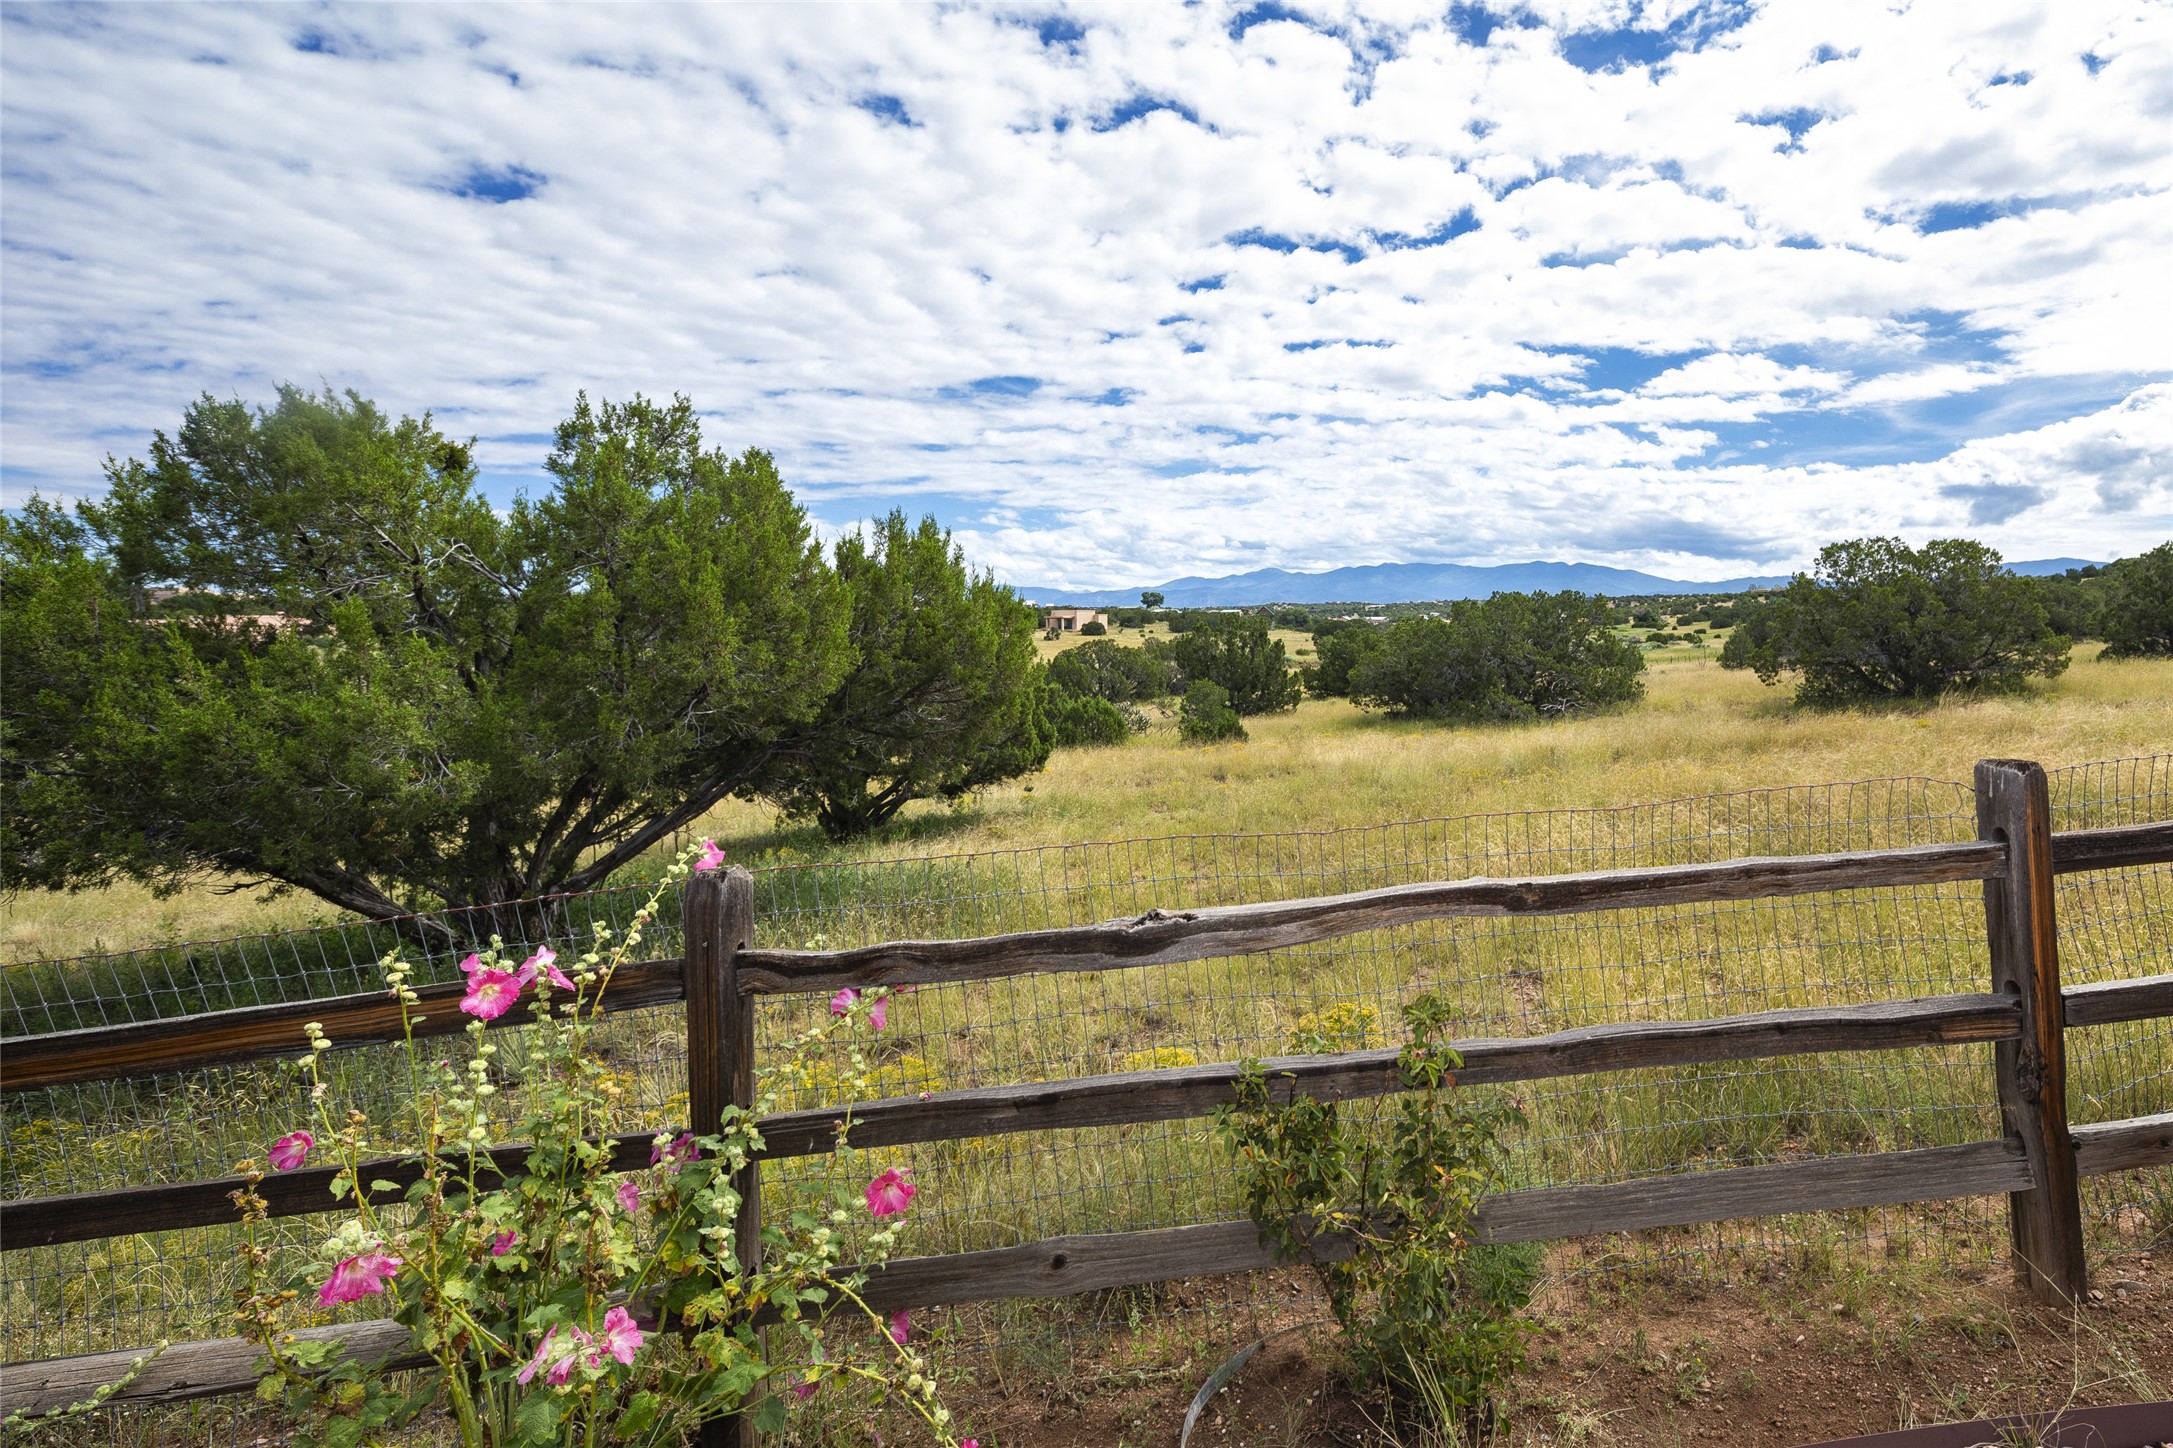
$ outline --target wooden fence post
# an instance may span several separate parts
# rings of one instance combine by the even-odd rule
[[[1984,760],[1975,769],[1979,837],[2008,845],[2007,869],[1984,883],[1992,989],[2017,995],[2021,1006],[2021,1037],[1995,1045],[1995,1069],[2004,1130],[2022,1144],[2035,1182],[2029,1190],[2010,1194],[2010,1233],[2018,1280],[2042,1300],[2071,1307],[2082,1304],[2087,1286],[2075,1152],[2067,1123],[2064,1042],[2065,1019],[2058,964],[2047,775],[2039,764],[2014,760]]]
[[[683,896],[684,971],[690,1128],[697,1137],[718,1132],[726,1105],[752,1107],[754,1100],[754,999],[738,987],[737,954],[752,943],[754,906],[752,874],[735,865],[723,871],[690,875]],[[736,1235],[736,1253],[744,1269],[758,1267],[761,1257],[759,1164],[749,1163],[734,1181],[742,1200]],[[704,1422],[699,1441],[703,1448],[754,1448],[758,1435],[749,1417],[735,1413]]]

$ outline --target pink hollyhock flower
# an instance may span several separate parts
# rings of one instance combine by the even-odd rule
[[[878,1219],[905,1213],[918,1189],[906,1180],[897,1168],[887,1170],[870,1182],[864,1192],[871,1213]]]
[[[875,1000],[869,1011],[869,1021],[872,1028],[878,1031],[884,1029],[887,1023],[887,998]]]
[[[602,1357],[608,1355],[622,1364],[630,1365],[644,1340],[643,1334],[629,1313],[622,1307],[613,1307],[606,1313],[592,1363],[600,1363]]]
[[[279,1139],[272,1146],[268,1154],[270,1163],[276,1170],[287,1171],[301,1166],[314,1145],[314,1138],[308,1131],[298,1130]]]
[[[858,991],[846,987],[837,992],[831,999],[829,1004],[830,1012],[834,1017],[846,1016],[858,999]]]
[[[543,947],[533,954],[522,966],[516,977],[520,986],[527,986],[540,972],[553,988],[571,992],[576,990],[575,983],[554,965],[558,953],[548,947]]]
[[[515,973],[496,969],[478,968],[470,972],[468,987],[458,1006],[461,1011],[484,1020],[493,1020],[505,1014],[518,999],[523,983]]]
[[[340,1262],[319,1291],[320,1305],[328,1307],[353,1302],[382,1291],[385,1279],[404,1265],[403,1259],[375,1251],[348,1258]]]
[[[692,867],[696,872],[713,870],[722,866],[725,861],[724,853],[714,840],[705,838],[701,843],[701,849]]]
[[[494,1236],[491,1242],[490,1252],[493,1257],[502,1256],[516,1244],[519,1235],[517,1231],[509,1229]]]
[[[811,1378],[792,1385],[790,1390],[796,1399],[803,1402],[814,1394],[819,1388],[819,1380]]]
[[[652,1146],[651,1165],[667,1164],[673,1172],[677,1172],[681,1163],[698,1160],[701,1153],[690,1132],[683,1132],[676,1139],[662,1146]]]
[[[898,1310],[891,1315],[888,1328],[889,1336],[896,1345],[903,1346],[908,1343],[910,1334],[909,1313],[905,1310]]]
[[[562,1347],[558,1342],[560,1328],[554,1325],[545,1335],[532,1358],[516,1377],[516,1382],[525,1386],[541,1370],[548,1385],[560,1385],[568,1380],[577,1365],[582,1352],[591,1345],[592,1339],[579,1329],[570,1329],[566,1343]]]
[[[479,954],[472,953],[459,963],[459,968],[463,973],[472,975],[480,966]]]
[[[630,1179],[622,1179],[616,1191],[617,1201],[627,1213],[632,1214],[638,1211],[640,1200],[640,1194],[637,1184]]]

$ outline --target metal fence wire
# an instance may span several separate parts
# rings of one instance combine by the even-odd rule
[[[1400,1040],[1399,1008],[1420,990],[1454,1001],[1466,1036],[1523,1036],[1609,1021],[1675,1019],[1986,989],[1982,889],[1972,883],[1529,918],[1436,921],[1251,956],[1099,973],[1019,976],[901,994],[877,1043],[879,1096],[1284,1054],[1301,1031],[1352,1048]],[[1615,808],[1479,815],[1330,830],[1154,838],[869,862],[776,865],[755,871],[758,944],[818,948],[1073,925],[1166,909],[1322,895],[1424,880],[1538,874],[1973,840],[1976,797],[1966,782],[1899,778],[1761,790]],[[1526,1083],[1512,1166],[1515,1187],[1601,1182],[1759,1162],[1962,1143],[1999,1134],[1989,1045],[1810,1056]],[[1205,1121],[1003,1135],[882,1150],[874,1164],[909,1166],[921,1187],[908,1251],[930,1254],[1012,1244],[1050,1235],[1192,1224],[1242,1216],[1237,1180]],[[0,1187],[8,1199],[220,1175],[296,1124],[301,1105],[292,1073],[273,1062],[9,1095]],[[0,1033],[16,1035],[379,989],[378,958],[402,942],[384,925],[353,925],[0,968]],[[0,1253],[8,1361],[225,1334],[236,1230],[214,1227]],[[1553,1255],[1562,1270],[1664,1259],[1819,1267],[1862,1254],[1988,1262],[2005,1244],[2003,1203],[1970,1201],[1726,1223],[1566,1245]],[[1247,1330],[1276,1308],[1255,1289],[1194,1290],[1190,1285],[1061,1305],[987,1305],[930,1316],[1004,1369],[1078,1368],[1109,1315],[1188,1313],[1198,1341]],[[2173,870],[2160,865],[2060,878],[2062,976],[2073,983],[2173,971]],[[2173,1026],[2157,1020],[2070,1033],[2070,1110],[2078,1123],[2173,1110]],[[673,1125],[687,1114],[682,1009],[664,1006],[614,1015],[602,1042],[625,1090],[625,1130]],[[2051,771],[2056,829],[2173,819],[2173,753]],[[2173,1230],[2173,1173],[2126,1172],[2086,1184],[2085,1206],[2100,1247],[2142,1244]],[[517,949],[583,944],[598,924],[621,925],[648,891],[624,888],[570,898]],[[391,1103],[409,1086],[397,1050],[371,1046],[333,1055],[338,1082],[364,1103]],[[758,1013],[760,1041],[773,1047],[826,1006],[819,997],[765,997]],[[765,1205],[781,1210],[809,1178],[808,1162],[767,1165]],[[643,955],[676,954],[677,899],[666,897]],[[327,1233],[329,1217],[273,1224],[297,1250]],[[423,980],[451,978],[457,954],[409,951]],[[835,1061],[791,1105],[819,1105]]]

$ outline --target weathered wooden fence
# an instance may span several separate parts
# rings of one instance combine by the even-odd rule
[[[1982,880],[1988,963],[1985,992],[1845,1006],[1791,1008],[1681,1022],[1619,1022],[1526,1038],[1461,1040],[1461,1083],[1482,1084],[1817,1053],[1992,1042],[2003,1137],[1958,1145],[1790,1161],[1614,1182],[1504,1192],[1482,1204],[1479,1231],[1491,1242],[1533,1241],[1787,1213],[2008,1194],[2014,1262],[2020,1281],[2046,1301],[2076,1302],[2088,1287],[2077,1182],[2084,1177],[2173,1162],[2173,1112],[2071,1128],[2066,1116],[2065,1029],[2173,1016],[2173,974],[2061,987],[2052,880],[2059,874],[2173,863],[2173,821],[2053,833],[2045,772],[2027,761],[1986,761],[1977,766],[1978,841],[1532,877],[1411,884],[1318,898],[1148,914],[1098,925],[944,941],[905,941],[839,950],[764,950],[753,941],[752,879],[741,869],[695,877],[684,897],[684,955],[620,967],[605,1000],[611,1010],[685,1001],[691,1129],[712,1131],[728,1103],[752,1104],[757,997],[985,979],[1031,972],[1107,971],[1271,950],[1422,921],[1471,916],[1550,915]],[[1010,1247],[894,1261],[870,1279],[866,1298],[881,1310],[1074,1293],[1271,1266],[1250,1222],[1061,1236]],[[317,1021],[342,1048],[399,1039],[399,1011],[376,993],[16,1038],[0,1057],[0,1089],[12,1092],[291,1055],[303,1021]],[[851,1141],[865,1147],[1200,1117],[1229,1101],[1242,1067],[1228,1062],[903,1097],[855,1105]],[[0,1204],[0,1247],[9,1250],[231,1221],[234,1178],[67,1194]],[[224,1339],[171,1346],[112,1399],[116,1404],[172,1401],[242,1391],[255,1384],[255,1345]],[[65,1405],[124,1375],[140,1348],[0,1367],[0,1412]],[[1352,1100],[1401,1090],[1394,1048],[1267,1060],[1277,1091]],[[834,1144],[834,1106],[764,1117],[769,1159],[824,1153]],[[305,1168],[268,1177],[259,1188],[275,1217],[325,1211],[333,1168]],[[347,1340],[356,1355],[400,1361],[409,1344],[398,1324],[372,1321],[310,1330]],[[418,1036],[459,1032],[458,983],[425,987]],[[759,1172],[747,1169],[741,1254],[759,1251]],[[653,1131],[610,1138],[620,1168],[646,1167]],[[415,1167],[390,1158],[360,1175],[404,1190]],[[509,1146],[496,1155],[512,1167],[526,1150]]]

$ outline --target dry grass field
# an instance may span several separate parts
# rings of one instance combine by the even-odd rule
[[[1391,720],[1338,701],[1307,700],[1294,714],[1248,721],[1249,741],[1205,747],[1181,743],[1173,727],[1154,729],[1120,747],[1061,751],[1042,773],[989,790],[959,810],[923,803],[877,839],[838,848],[810,828],[782,826],[762,804],[730,801],[702,822],[736,860],[753,863],[912,856],[1159,835],[1309,829],[1486,812],[1617,805],[1780,785],[1913,775],[1966,780],[1974,760],[1992,756],[2033,758],[2051,766],[2173,749],[2173,662],[2100,662],[2087,644],[2064,675],[2019,697],[1949,701],[1929,708],[1807,712],[1790,708],[1786,688],[1765,688],[1750,673],[1720,670],[1714,649],[1670,648],[1651,655],[1645,700],[1627,710],[1563,722],[1524,726],[1448,726]],[[260,891],[220,894],[215,881],[165,900],[134,884],[75,894],[20,892],[5,899],[0,959],[45,959],[295,927],[336,918],[321,901]],[[1295,652],[1306,636],[1282,633]]]

